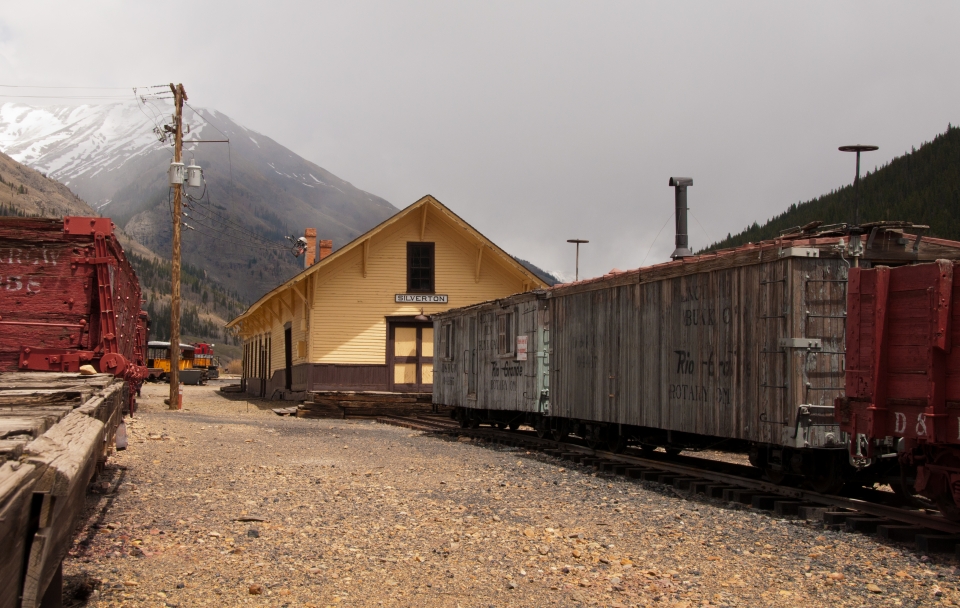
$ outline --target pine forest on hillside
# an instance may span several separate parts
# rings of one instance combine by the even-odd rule
[[[949,125],[947,130],[934,139],[893,160],[876,171],[861,176],[860,189],[860,216],[863,223],[875,221],[907,221],[931,226],[928,235],[948,239],[960,240],[960,127]],[[818,220],[830,225],[853,221],[854,189],[852,184],[809,201],[791,205],[787,210],[761,225],[756,222],[739,234],[731,235],[703,251],[711,251],[776,237],[784,230]]]

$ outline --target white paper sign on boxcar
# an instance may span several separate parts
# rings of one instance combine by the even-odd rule
[[[517,336],[516,357],[516,360],[521,361],[527,361],[527,354],[528,336],[523,335],[521,336]]]

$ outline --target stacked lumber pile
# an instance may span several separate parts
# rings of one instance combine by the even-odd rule
[[[371,391],[358,392],[338,391],[313,392],[313,400],[305,402],[299,405],[296,413],[297,417],[312,418],[335,418],[374,417],[388,415],[406,416],[433,413],[432,393],[394,393]]]
[[[46,598],[60,600],[61,562],[72,542],[76,525],[83,511],[87,487],[97,469],[111,452],[117,427],[122,422],[123,408],[127,400],[127,385],[111,375],[82,376],[72,373],[12,373],[0,373],[0,608],[40,606]]]

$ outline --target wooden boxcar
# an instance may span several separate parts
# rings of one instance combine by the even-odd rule
[[[114,234],[114,224],[106,217],[67,217],[62,219],[18,218],[0,218],[0,371],[43,371],[76,372],[81,365],[90,364],[101,372],[124,378],[131,384],[131,399],[146,377],[147,319],[141,308],[141,293],[138,279]]]
[[[902,485],[937,502],[945,515],[960,521],[960,339],[960,270],[954,261],[940,260],[936,263],[897,268],[852,269],[849,281],[846,372],[846,395],[837,400],[836,416],[841,429],[854,439],[849,446],[852,461],[868,464],[891,445],[897,445],[903,476]]]
[[[799,475],[821,490],[832,489],[854,473],[848,465],[844,440],[834,419],[834,399],[843,393],[847,278],[850,265],[905,264],[942,257],[960,258],[960,243],[904,235],[902,224],[867,225],[867,238],[843,230],[795,233],[769,241],[565,285],[435,315],[436,347],[444,354],[434,386],[435,403],[455,406],[463,424],[526,422],[558,438],[573,433],[594,444],[621,450],[628,443],[674,450],[715,445],[749,450],[752,463],[765,469],[773,480]],[[527,361],[518,361],[519,344],[505,345],[503,340],[526,341]]]
[[[461,414],[471,412],[475,422],[479,422],[482,410],[483,419],[505,426],[511,424],[515,427],[527,420],[527,414],[549,415],[549,336],[550,320],[545,291],[536,291],[454,310],[434,316],[435,359],[433,393],[433,403],[459,408]]]

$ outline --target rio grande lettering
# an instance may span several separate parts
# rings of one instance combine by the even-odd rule
[[[728,377],[733,375],[733,360],[717,361],[714,360],[714,355],[712,352],[707,359],[699,362],[703,369],[707,377],[714,377],[718,375]],[[677,360],[676,374],[693,375],[696,369],[697,361],[691,357],[690,351],[680,350],[676,350]]]
[[[523,367],[521,363],[514,363],[506,362],[500,363],[495,361],[491,363],[493,367],[491,372],[493,377],[518,377],[523,375]]]

